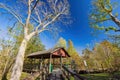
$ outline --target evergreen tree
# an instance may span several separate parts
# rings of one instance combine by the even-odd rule
[[[68,49],[67,50],[70,55],[74,55],[76,52],[76,51],[71,40],[69,40],[68,43]]]
[[[45,47],[42,43],[39,36],[34,36],[28,43],[28,45],[26,51],[26,55],[27,55],[34,52],[45,50]]]
[[[71,63],[71,64],[74,63],[74,65],[71,65],[79,69],[82,67],[80,67],[82,62],[81,63],[81,58],[77,52],[74,46],[72,41],[70,39],[68,42],[68,49],[67,50],[70,55],[71,56],[69,60]]]
[[[61,37],[61,39],[60,37],[56,45],[54,46],[57,47],[64,47],[62,48],[66,49],[66,40],[65,39]]]

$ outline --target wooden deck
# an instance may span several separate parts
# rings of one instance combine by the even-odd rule
[[[59,69],[54,70],[52,73],[51,72],[47,78],[47,80],[65,80],[63,74],[63,72]]]
[[[50,73],[46,80],[67,80],[65,79],[70,80],[71,75],[73,77],[74,77],[75,80],[87,80],[85,77],[81,76],[72,70],[65,67],[63,67],[63,70],[59,69],[54,70],[51,74]],[[66,75],[66,73],[67,73],[67,74]],[[67,75],[68,74],[70,75]]]
[[[44,74],[42,73],[39,72],[41,71],[37,72],[36,72],[25,78],[24,80],[33,80],[38,77],[41,79],[39,80],[70,80],[71,77],[74,77],[75,80],[87,80],[85,77],[81,76],[77,73],[70,69],[63,66],[63,68],[62,69],[58,68],[52,71],[53,72],[49,74],[45,73]]]

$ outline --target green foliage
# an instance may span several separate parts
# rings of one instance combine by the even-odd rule
[[[45,50],[45,47],[42,43],[39,37],[40,36],[34,36],[28,43],[26,51],[26,55],[27,55],[34,52]]]
[[[102,41],[101,43],[95,45],[93,50],[91,52],[89,49],[85,49],[83,52],[83,58],[85,59],[90,70],[94,70],[95,69],[100,70],[109,69],[109,71],[110,73],[115,71],[118,70],[119,70],[120,62],[119,63],[120,54],[120,50],[118,46],[113,46],[115,45],[109,42],[110,41],[104,40],[106,41]]]
[[[109,13],[110,13],[114,10],[114,6],[116,6],[116,5],[115,1],[111,3],[111,0],[93,0],[92,3],[93,6],[90,14],[90,23],[91,27],[95,29],[100,30],[110,31],[111,30],[115,31],[118,29],[114,26],[104,26],[104,23],[107,21],[111,21],[110,20],[114,22]],[[113,16],[117,17],[118,15],[118,13],[114,13],[116,14]],[[102,24],[103,26],[101,26]]]
[[[9,69],[10,69],[12,65],[18,51],[20,45],[22,41],[24,36],[23,35],[23,27],[18,23],[15,25],[18,27],[13,28],[9,28],[8,31],[8,39],[0,39],[0,60],[1,58],[0,63],[0,74],[3,75],[3,72],[5,77],[3,78],[7,78],[7,73],[9,73]],[[33,52],[44,50],[45,50],[45,47],[42,43],[39,37],[40,36],[34,36],[28,43],[27,45],[26,54],[27,55]],[[29,62],[29,60],[25,58],[26,61],[25,62],[25,64],[27,64],[26,62]],[[32,27],[29,23],[30,26],[29,26],[31,29],[32,32]],[[1,80],[1,75],[0,78]],[[26,66],[28,65],[26,65],[24,65]]]
[[[17,28],[16,26],[14,29],[13,28],[11,32],[9,32],[10,34],[13,38],[15,42],[16,43],[14,48],[15,52],[15,54],[17,54],[19,47],[24,37],[23,28],[21,24],[19,23],[16,24]],[[38,35],[35,36],[28,42],[26,52],[25,51],[26,55],[34,52],[44,50],[45,48],[45,47],[42,43]],[[29,34],[32,30],[33,32],[33,25],[29,24]]]
[[[24,69],[26,68],[30,68],[30,66],[31,64],[30,65],[31,61],[30,63],[30,59],[27,58],[27,55],[32,53],[35,52],[45,50],[45,47],[42,43],[39,36],[37,35],[35,36],[31,39],[30,40],[27,44],[27,47],[25,53],[24,66],[23,70]],[[23,29],[19,24],[18,27],[14,28],[14,30],[13,31],[17,33],[13,35],[15,36],[13,36],[16,43],[14,48],[15,52],[15,54],[17,54],[19,49],[19,45],[20,46],[22,41],[24,37]],[[33,25],[29,24],[29,31],[30,33],[33,29]],[[36,59],[35,62],[38,62]]]
[[[31,64],[31,62],[32,60],[27,58],[27,55],[32,53],[35,52],[45,50],[45,47],[40,40],[41,39],[37,36],[35,36],[28,42],[27,47],[25,54],[24,67],[23,65],[24,68],[22,69],[30,69],[34,67],[30,65],[34,65],[34,66],[39,63],[39,60],[34,60],[35,63]]]
[[[10,38],[6,39],[0,39],[0,60],[1,58],[0,63],[0,75],[1,73],[0,79],[2,80],[6,80],[7,78],[7,74],[9,71],[9,70],[11,67],[13,63],[14,58],[15,54],[14,56],[14,50],[13,49],[15,44],[14,41],[10,40],[12,39]],[[9,35],[8,34],[8,36],[9,36]]]
[[[70,55],[75,55],[73,54],[77,53],[75,49],[71,40],[69,40],[68,43],[68,49],[67,50]]]
[[[94,59],[94,55],[92,51],[87,48],[83,50],[83,58],[86,62],[88,68],[90,69],[94,69],[96,68],[92,66],[96,66],[95,63],[96,61]]]
[[[66,49],[67,45],[66,47],[66,40],[65,39],[61,37],[58,41],[56,45],[54,46],[57,47],[62,47]]]
[[[82,62],[81,57],[77,51],[76,50],[74,46],[72,41],[70,39],[68,42],[68,46],[67,50],[70,56],[71,56],[69,60],[70,62],[75,61],[75,65],[77,69],[78,67],[78,69],[82,67]],[[74,66],[74,65],[73,64],[73,66]]]
[[[75,80],[73,76],[70,76],[70,80]]]
[[[117,35],[110,35],[108,36],[114,45],[115,46],[119,47],[120,49],[120,35],[119,34]]]
[[[22,73],[20,80],[22,80],[26,78],[26,77],[30,75],[30,74],[23,72]]]
[[[64,47],[67,51],[68,53],[71,57],[63,60],[63,63],[70,64],[71,64],[71,61],[74,60],[75,62],[75,64],[77,64],[76,68],[78,66],[79,69],[81,65],[82,67],[81,62],[81,58],[77,52],[74,46],[72,41],[70,39],[68,42],[68,47],[66,44],[66,40],[62,38],[60,38],[55,46],[56,47]]]

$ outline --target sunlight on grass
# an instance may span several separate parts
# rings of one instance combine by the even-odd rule
[[[22,80],[28,76],[30,74],[23,72],[22,73],[20,80]]]
[[[108,80],[109,78],[109,74],[105,73],[100,73],[96,74],[83,74],[81,75],[87,77],[88,80]]]
[[[73,78],[71,75],[70,80],[75,80],[74,77]]]

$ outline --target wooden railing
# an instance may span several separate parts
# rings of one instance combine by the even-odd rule
[[[69,74],[74,77],[75,80],[86,80],[88,79],[84,77],[79,75],[79,74],[70,69],[66,68],[68,67],[63,66],[62,67],[68,74],[69,76]],[[70,79],[66,74],[67,79],[70,80]]]

